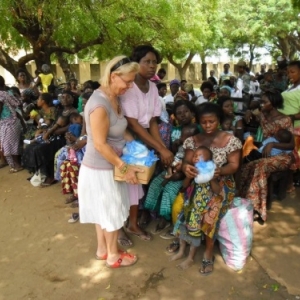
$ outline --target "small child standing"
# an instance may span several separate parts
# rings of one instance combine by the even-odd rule
[[[166,176],[165,174],[165,178],[168,181],[164,181],[163,184],[166,184],[176,172],[176,168],[181,162],[184,156],[184,152],[183,145],[184,141],[189,137],[193,136],[199,133],[199,130],[197,124],[191,124],[182,128],[181,135],[180,139],[176,140],[173,144],[172,147],[174,151],[175,149],[176,155],[175,153],[174,159],[172,163],[167,169]]]
[[[177,260],[183,257],[187,243],[190,244],[190,250],[187,259],[177,266],[180,268],[185,270],[193,264],[193,263],[196,252],[201,243],[201,224],[205,213],[207,213],[209,217],[213,219],[220,208],[215,205],[210,206],[209,203],[214,195],[218,195],[221,191],[221,189],[218,181],[214,178],[205,183],[198,184],[193,180],[186,178],[183,183],[182,191],[184,192],[184,203],[183,210],[179,216],[174,228],[174,234],[180,238],[180,245],[179,252],[171,257],[171,261]],[[203,145],[195,150],[193,158],[193,164],[195,165],[200,161],[207,162],[211,162],[213,158],[212,151]],[[191,185],[195,185],[195,189],[190,189]],[[191,191],[196,191],[192,193]]]

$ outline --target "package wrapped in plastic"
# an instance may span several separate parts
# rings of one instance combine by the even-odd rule
[[[213,178],[216,167],[215,163],[212,161],[204,161],[200,159],[200,161],[195,164],[195,166],[198,170],[199,173],[195,179],[195,182],[198,184],[206,183],[210,181]]]
[[[246,263],[247,258],[250,254],[252,246],[253,234],[253,206],[250,200],[238,197],[235,197],[230,207],[225,215],[221,220],[217,238],[219,242],[219,244],[222,256],[226,264],[231,268],[236,271],[238,271],[242,269]]]
[[[148,150],[146,146],[136,141],[130,141],[132,142],[127,142],[126,145],[123,150],[123,155],[121,159],[128,164],[144,166],[151,167],[158,159],[159,158],[155,155],[153,150]]]
[[[142,158],[140,157],[145,157],[148,155],[149,151],[146,146],[141,143],[134,140],[129,142],[128,141],[123,149],[123,154],[126,155],[130,155],[132,156]]]

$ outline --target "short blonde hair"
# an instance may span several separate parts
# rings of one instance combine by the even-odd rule
[[[111,82],[110,77],[112,73],[114,73],[118,75],[122,75],[134,72],[137,73],[139,70],[139,64],[135,62],[129,62],[122,65],[112,72],[111,71],[114,66],[123,59],[127,57],[123,55],[122,56],[118,56],[109,61],[109,62],[106,67],[103,75],[101,79],[100,80],[101,86],[105,87],[109,86]]]

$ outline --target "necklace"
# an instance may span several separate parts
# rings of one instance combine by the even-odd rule
[[[117,112],[118,115],[120,115],[122,111],[121,108],[120,101],[118,97],[113,95],[106,90],[102,89],[101,89],[107,96],[110,102],[113,107]]]

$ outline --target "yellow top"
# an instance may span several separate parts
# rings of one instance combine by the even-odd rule
[[[42,91],[43,93],[47,93],[48,91],[48,86],[51,85],[52,79],[53,79],[53,75],[51,73],[47,74],[44,74],[43,73],[39,74],[39,76],[41,81],[42,87]]]

